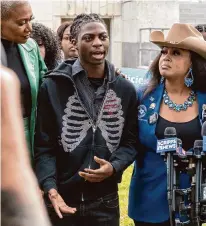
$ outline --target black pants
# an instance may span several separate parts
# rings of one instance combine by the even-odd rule
[[[134,220],[135,226],[170,226],[170,224],[169,220],[161,223],[153,223],[139,222],[135,221]]]
[[[118,194],[115,192],[93,201],[83,201],[79,203],[68,203],[68,205],[77,209],[76,213],[73,215],[69,214],[65,215],[63,215],[63,219],[60,219],[56,214],[53,209],[49,211],[50,220],[51,220],[53,226],[119,226],[119,216],[120,218],[119,209],[119,203]]]

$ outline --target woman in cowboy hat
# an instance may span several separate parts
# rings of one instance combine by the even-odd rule
[[[140,103],[138,116],[139,126],[139,136],[141,147],[138,151],[144,153],[144,157],[142,161],[136,161],[133,175],[131,180],[129,200],[129,215],[134,221],[136,226],[144,225],[147,226],[170,226],[169,215],[169,207],[167,197],[167,176],[166,165],[162,157],[156,152],[157,140],[164,138],[164,132],[166,127],[174,127],[177,133],[177,137],[181,140],[184,151],[189,151],[193,146],[195,140],[202,140],[201,131],[201,126],[204,120],[203,116],[206,110],[206,44],[201,33],[197,31],[194,27],[188,24],[174,24],[165,38],[161,31],[153,31],[150,36],[150,40],[161,48],[161,51],[150,67],[150,71],[152,78],[147,86],[138,91],[138,94]],[[180,177],[184,177],[184,184],[182,188],[190,186],[189,181],[189,177],[186,173]]]

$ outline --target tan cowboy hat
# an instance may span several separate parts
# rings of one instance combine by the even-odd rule
[[[159,31],[153,31],[150,35],[150,41],[155,44],[159,46],[161,48],[165,46],[168,47],[174,47],[189,50],[195,52],[201,56],[206,59],[206,42],[203,37],[201,33],[195,29],[192,25],[188,24],[175,23],[171,28],[168,33],[167,37],[164,37],[164,36],[163,32]]]

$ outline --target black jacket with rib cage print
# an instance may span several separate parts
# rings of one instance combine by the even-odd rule
[[[121,181],[122,172],[135,160],[137,152],[136,150],[137,138],[137,95],[134,87],[129,81],[122,77],[115,75],[114,66],[107,61],[105,68],[108,78],[104,99],[96,120],[94,121],[88,112],[85,106],[75,83],[75,76],[87,72],[75,70],[75,64],[65,61],[54,70],[46,75],[44,80],[41,86],[38,101],[38,108],[37,123],[35,139],[35,171],[41,187],[46,194],[52,188],[57,189],[67,203],[71,200],[92,199],[117,191],[117,183]],[[96,169],[100,167],[94,160],[94,156],[105,159],[111,163],[115,171],[114,175],[98,183],[90,183],[79,176],[78,172],[88,168]]]

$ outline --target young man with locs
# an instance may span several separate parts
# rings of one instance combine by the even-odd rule
[[[38,112],[37,127],[35,141],[35,151],[36,173],[41,187],[44,191],[47,204],[51,207],[49,212],[53,225],[58,226],[76,225],[87,226],[96,225],[101,226],[105,225],[119,226],[118,184],[121,180],[122,172],[136,159],[137,127],[137,101],[135,88],[131,83],[121,76],[116,76],[114,66],[105,59],[109,48],[109,40],[108,31],[104,22],[97,14],[80,14],[75,18],[70,30],[72,43],[76,46],[79,55],[78,59],[73,61],[69,60],[64,62],[51,72],[46,75],[40,90]]]

